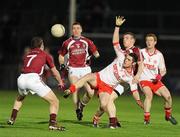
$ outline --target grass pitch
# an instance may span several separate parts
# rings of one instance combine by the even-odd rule
[[[19,113],[15,124],[12,126],[7,125],[6,122],[10,116],[13,103],[17,93],[17,91],[0,91],[0,137],[56,137],[60,136],[65,137],[180,137],[180,124],[174,126],[169,122],[165,121],[164,116],[163,103],[163,99],[159,97],[154,97],[152,106],[151,115],[151,125],[143,125],[143,112],[135,103],[135,102],[131,96],[121,96],[117,99],[116,103],[117,111],[117,116],[121,122],[122,127],[117,129],[111,129],[107,128],[108,118],[106,114],[104,114],[101,120],[101,123],[99,128],[92,127],[92,118],[98,106],[98,101],[97,96],[93,98],[84,110],[84,116],[82,121],[77,121],[71,98],[65,99],[62,97],[62,93],[55,92],[60,100],[60,108],[58,118],[59,123],[67,128],[67,131],[62,132],[56,131],[49,131],[48,129],[49,111],[49,107],[48,103],[38,97],[39,96],[29,94],[24,101],[23,106]],[[173,96],[173,116],[180,122],[180,97]]]

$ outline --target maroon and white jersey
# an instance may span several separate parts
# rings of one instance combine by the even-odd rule
[[[137,47],[133,46],[129,48],[125,50],[124,49],[125,54],[134,53],[138,56],[138,62],[141,61],[142,61],[142,57],[140,51],[141,50]],[[134,71],[134,74],[135,76],[138,71],[138,64],[137,64],[133,67]]]
[[[133,84],[132,82],[134,74],[133,73],[133,69],[131,73],[127,72],[127,70],[123,68],[123,63],[125,58],[125,54],[123,50],[121,48],[119,44],[114,46],[114,49],[116,53],[117,57],[112,63],[98,73],[100,74],[100,79],[107,84],[111,85],[113,87],[117,85],[118,84],[120,83],[118,82],[122,80],[130,84],[131,90],[132,91],[137,90],[137,84]]]
[[[138,57],[138,61],[141,61],[142,59],[141,52],[140,54],[140,49],[137,47],[133,46],[125,50],[126,55],[127,54],[131,53],[135,53]]]
[[[58,52],[60,55],[65,56],[67,53],[68,55],[68,60],[67,65],[71,67],[84,67],[89,65],[87,64],[86,63],[87,59],[89,55],[89,54],[93,54],[93,53],[98,50],[97,49],[93,42],[87,38],[82,36],[78,39],[73,39],[75,38],[71,37],[64,42],[61,48]]]
[[[34,48],[36,49],[32,49],[28,54],[24,56],[23,63],[22,73],[36,73],[40,75],[43,73],[44,67],[47,64],[48,67],[51,68],[55,66],[52,58],[49,54],[42,50],[38,48]]]
[[[148,52],[146,48],[142,49],[141,48],[141,52],[143,60],[144,68],[142,73],[140,77],[140,80],[147,80],[151,81],[151,79],[155,79],[157,74],[159,74],[159,70],[166,70],[166,68],[164,58],[161,52],[160,51],[156,49],[153,54],[151,54]]]

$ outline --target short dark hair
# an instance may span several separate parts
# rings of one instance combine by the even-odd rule
[[[42,43],[43,43],[43,39],[40,37],[33,37],[31,41],[31,46],[32,50],[34,48],[40,48]]]
[[[138,56],[134,53],[129,53],[128,55],[132,57],[133,58],[133,62],[137,63],[138,61]]]
[[[76,25],[80,25],[82,28],[82,24],[81,26],[80,22],[74,22],[72,25],[72,26]]]
[[[131,32],[125,32],[123,35],[124,38],[124,35],[131,35],[135,41],[136,39],[135,34]]]

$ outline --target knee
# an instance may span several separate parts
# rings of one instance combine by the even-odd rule
[[[57,98],[53,98],[55,99],[51,100],[51,104],[57,106],[59,105],[59,99]]]
[[[152,101],[153,95],[151,94],[147,94],[146,96],[146,100]]]
[[[101,102],[101,109],[106,110],[107,104],[106,102]]]
[[[172,99],[172,98],[169,94],[166,98],[167,101],[171,101]]]

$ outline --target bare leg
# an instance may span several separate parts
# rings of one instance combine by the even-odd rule
[[[109,127],[112,128],[121,127],[121,126],[117,119],[116,114],[116,107],[114,103],[114,102],[118,97],[118,95],[114,92],[113,91],[110,97],[110,99],[107,106],[107,109],[109,117]]]
[[[59,106],[59,101],[57,97],[56,96],[53,91],[50,91],[48,94],[43,97],[42,98],[46,100],[50,105],[49,109],[50,113],[51,115],[52,113],[57,115],[58,114]]]
[[[88,74],[84,76],[75,83],[73,84],[71,84],[70,88],[64,91],[64,95],[62,95],[66,98],[72,93],[74,93],[77,89],[81,88],[87,83],[93,87],[96,87],[97,83],[96,78],[96,74],[95,73],[92,73]]]
[[[144,120],[145,124],[149,124],[150,118],[150,114],[151,104],[153,96],[153,94],[150,88],[149,87],[145,87],[144,86],[143,91],[145,95],[144,106]]]
[[[14,103],[12,111],[11,116],[9,120],[6,122],[10,125],[13,125],[17,117],[17,114],[21,107],[22,107],[22,103],[25,98],[25,96],[18,95]]]
[[[76,90],[72,96],[74,107],[76,111],[78,109],[78,105],[80,98],[79,100],[78,90]],[[73,84],[78,81],[78,78],[75,76],[69,76],[70,83]]]
[[[56,96],[53,91],[51,91],[43,97],[42,98],[50,104],[49,110],[50,112],[49,127],[50,130],[57,130],[64,131],[65,129],[65,127],[59,126],[58,127],[56,118],[58,113],[59,107],[59,101],[57,97]]]
[[[172,116],[172,98],[170,93],[168,89],[164,86],[159,89],[158,90],[156,93],[158,95],[163,97],[165,101],[164,109],[165,113],[165,118],[168,122],[169,121],[174,125],[178,124],[177,123],[176,119],[173,117]]]
[[[84,107],[85,107],[92,97],[94,93],[94,90],[90,88],[92,87],[89,86],[89,84],[85,83],[84,88],[85,86],[87,93],[86,91],[83,97],[81,101],[80,99],[77,104],[77,107],[76,112],[77,118],[79,121],[82,120],[83,115],[83,111]]]
[[[88,74],[84,76],[80,79],[74,84],[76,87],[78,89],[82,87],[87,83],[91,85],[92,87],[96,87],[97,83],[96,82],[96,74],[95,73],[92,73]]]
[[[81,102],[83,106],[87,105],[90,100],[93,96],[94,94],[94,90],[90,87],[91,86],[87,83],[86,82],[84,86],[87,91],[84,95]]]
[[[116,108],[114,102],[116,98],[117,100],[118,96],[115,92],[111,92],[113,93],[110,95],[110,97],[109,101],[107,105],[107,109],[109,117],[116,117]]]
[[[106,92],[100,92],[99,95],[99,100],[101,109],[102,109],[106,112],[108,113],[107,106],[110,99],[110,94],[109,94]]]
[[[136,102],[138,106],[142,108],[143,110],[144,108],[144,106],[140,98],[139,92],[137,91],[135,92],[133,92],[132,95]]]

